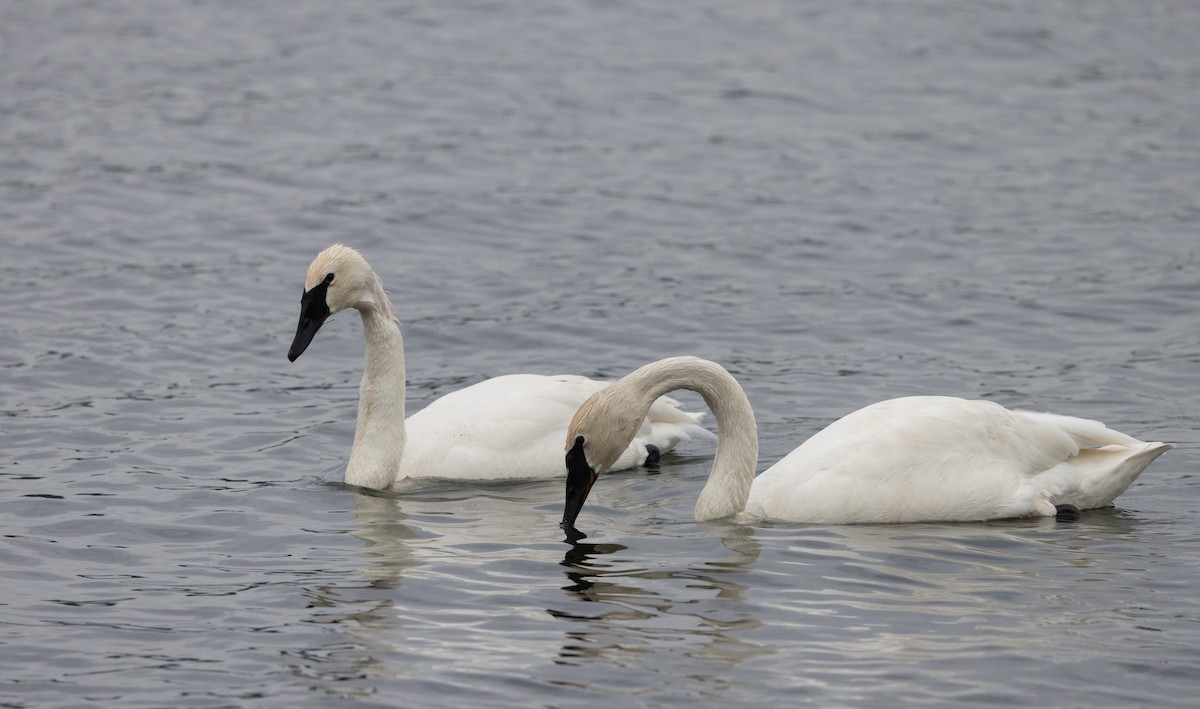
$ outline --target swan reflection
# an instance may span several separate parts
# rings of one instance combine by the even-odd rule
[[[309,615],[305,622],[335,630],[342,642],[323,644],[320,650],[300,650],[293,654],[300,660],[294,671],[303,676],[328,684],[325,690],[334,695],[350,699],[365,699],[375,692],[370,686],[354,684],[354,680],[389,680],[399,677],[402,669],[387,661],[394,649],[391,639],[402,629],[396,606],[396,591],[405,575],[423,564],[415,552],[412,542],[425,537],[403,521],[406,517],[396,497],[383,493],[356,491],[352,494],[354,525],[348,533],[363,543],[357,552],[365,562],[357,565],[358,580],[319,585],[304,589]]]
[[[772,553],[767,565],[789,583],[772,591],[774,620],[756,638],[801,652],[808,656],[840,658],[840,663],[951,663],[954,658],[990,653],[995,656],[1043,651],[1055,631],[1093,635],[1082,626],[1117,623],[1136,615],[1136,608],[1113,607],[1113,597],[1136,596],[1136,587],[1145,584],[1150,562],[1127,552],[1137,547],[1138,521],[1112,509],[1087,512],[1079,523],[1059,523],[1052,518],[955,525],[935,524],[824,527],[763,526],[759,530]],[[1090,647],[1073,651],[1109,653],[1114,644],[1100,634]],[[816,673],[830,669],[820,661],[807,670]]]
[[[552,617],[578,625],[568,630],[557,661],[561,664],[577,664],[586,659],[601,659],[620,665],[637,655],[683,644],[687,656],[719,659],[735,663],[774,651],[738,636],[761,626],[750,604],[743,598],[747,587],[740,579],[753,565],[762,550],[751,528],[732,524],[713,524],[692,528],[697,532],[653,537],[659,544],[653,557],[639,558],[637,552],[622,544],[572,541],[561,562],[568,584],[562,587],[572,606],[547,609]],[[662,554],[662,546],[688,546],[687,554]],[[711,555],[713,537],[733,557]],[[705,558],[680,566],[678,558],[696,558],[698,551]]]
[[[1050,519],[976,524],[841,526],[711,523],[639,523],[624,534],[563,544],[556,528],[560,487],[530,484],[426,491],[414,497],[353,492],[354,520],[319,553],[342,552],[340,567],[322,564],[321,583],[306,587],[308,637],[287,655],[295,673],[311,681],[315,689],[350,702],[406,687],[418,677],[428,692],[451,688],[464,678],[502,692],[519,672],[607,697],[618,675],[648,692],[702,694],[733,702],[749,700],[746,677],[787,675],[790,691],[820,689],[843,680],[867,686],[899,669],[941,679],[963,693],[993,681],[978,659],[996,657],[1013,664],[1051,650],[1100,659],[1128,643],[1133,628],[1157,628],[1157,620],[1133,601],[1143,596],[1156,562],[1141,555],[1150,525],[1120,511],[1092,511],[1070,525]]]

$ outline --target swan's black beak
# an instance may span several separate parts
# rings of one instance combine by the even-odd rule
[[[296,333],[292,344],[288,352],[288,359],[293,362],[304,352],[330,313],[326,298],[329,282],[323,281],[307,291],[302,295],[300,317]]]
[[[573,531],[575,522],[593,485],[598,477],[597,473],[588,464],[584,451],[584,437],[580,436],[575,439],[573,447],[567,452],[565,458],[567,470],[566,489],[566,495],[563,518],[559,527],[569,532]]]

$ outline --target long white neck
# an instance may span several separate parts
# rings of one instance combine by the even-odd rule
[[[744,511],[754,477],[758,454],[758,443],[755,417],[747,397],[738,382],[720,365],[700,358],[687,356],[663,359],[645,366],[625,377],[619,384],[627,383],[640,397],[639,406],[646,412],[658,397],[676,389],[686,389],[699,393],[713,413],[718,425],[718,440],[713,465],[707,482],[698,499],[695,510],[695,518],[700,521],[715,519]]]
[[[377,489],[387,488],[393,481],[400,467],[406,440],[405,425],[406,372],[402,337],[390,304],[381,286],[377,282],[372,301],[357,306],[363,322],[365,339],[365,369],[361,385],[355,437],[345,476],[345,483]]]

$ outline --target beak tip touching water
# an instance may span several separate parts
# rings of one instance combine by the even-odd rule
[[[565,535],[565,541],[569,543],[574,544],[579,542],[588,536],[574,527],[564,523],[560,526]]]
[[[572,447],[566,454],[567,477],[566,482],[564,511],[560,528],[578,534],[574,528],[575,522],[598,475],[594,469],[588,464],[584,450],[584,436],[579,436]]]

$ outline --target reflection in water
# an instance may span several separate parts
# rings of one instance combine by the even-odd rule
[[[567,551],[561,564],[571,570],[566,572],[567,577],[575,583],[563,589],[576,593],[585,601],[596,601],[589,593],[595,584],[591,581],[591,577],[598,574],[597,569],[601,569],[611,566],[592,561],[593,557],[625,550],[628,548],[618,544],[593,544],[581,542],[573,542]]]
[[[351,530],[351,534],[364,542],[361,552],[369,563],[358,570],[362,576],[371,580],[373,588],[396,588],[405,572],[422,565],[413,552],[410,542],[423,536],[411,527],[403,523],[405,516],[396,497],[388,494],[357,489],[353,495],[355,528]]]
[[[927,700],[970,699],[1004,674],[1022,673],[1031,662],[1104,662],[1142,628],[1166,627],[1144,609],[1152,564],[1139,554],[1149,530],[1136,519],[1114,512],[1087,513],[1081,521],[1027,520],[983,524],[850,526],[695,524],[642,525],[634,535],[563,545],[555,529],[558,486],[526,485],[428,493],[419,497],[353,493],[354,519],[344,575],[309,589],[309,624],[323,632],[290,656],[295,673],[312,681],[313,690],[354,701],[420,677],[427,690],[480,681],[492,692],[526,692],[522,668],[573,695],[612,696],[613,689],[653,697],[710,697],[731,703],[809,698],[833,691],[874,704],[895,688]],[[763,696],[756,678],[788,677],[787,694]]]
[[[707,537],[686,536],[687,525],[673,526],[668,536],[638,535],[621,544],[575,543],[560,562],[568,583],[562,588],[571,604],[552,608],[551,616],[570,625],[555,663],[572,669],[571,686],[601,693],[602,676],[636,667],[653,654],[658,678],[675,669],[704,684],[705,695],[737,698],[750,684],[724,683],[723,677],[788,674],[794,691],[880,699],[894,689],[922,686],[924,699],[982,698],[998,677],[1028,672],[1029,663],[1105,663],[1117,652],[1126,652],[1130,630],[1144,633],[1168,625],[1145,611],[1154,563],[1138,554],[1148,532],[1137,518],[1113,510],[1090,512],[1073,524],[1047,519],[956,525],[805,526],[781,525],[695,527]],[[714,535],[735,555],[718,557],[709,543]],[[578,667],[589,667],[596,686],[578,678]],[[674,686],[656,689],[669,696]]]
[[[561,563],[569,584],[563,587],[570,599],[588,604],[564,610],[548,609],[550,616],[579,625],[566,631],[567,640],[559,653],[558,664],[573,665],[595,658],[622,666],[643,653],[683,647],[685,657],[714,659],[735,664],[758,655],[769,654],[772,650],[737,636],[761,625],[743,595],[747,587],[738,580],[757,560],[761,548],[751,527],[715,524],[695,527],[704,535],[685,540],[690,547],[716,536],[724,548],[735,553],[733,558],[697,560],[680,569],[675,554],[653,555],[643,567],[635,560],[622,558],[629,548],[619,544],[571,543]],[[680,543],[679,537],[650,537],[666,546]]]
[[[1137,521],[1112,511],[1089,512],[1080,523],[1060,523],[1053,518],[956,525],[897,525],[828,527],[769,527],[761,530],[771,546],[783,547],[769,562],[792,583],[777,593],[787,601],[776,606],[777,618],[762,634],[769,642],[783,646],[802,638],[811,661],[798,672],[816,677],[832,670],[830,662],[840,668],[853,666],[863,677],[893,673],[899,665],[929,673],[940,665],[963,691],[971,690],[971,673],[981,685],[991,677],[975,668],[958,667],[973,658],[989,657],[997,664],[1045,653],[1063,635],[1093,638],[1072,651],[1073,658],[1106,657],[1117,646],[1106,636],[1122,637],[1135,616],[1150,564],[1137,556]]]
[[[329,627],[346,636],[346,642],[322,645],[321,651],[302,651],[298,653],[304,665],[295,669],[297,673],[321,682],[319,690],[350,699],[364,699],[374,692],[370,687],[353,684],[352,680],[396,678],[397,670],[386,659],[392,647],[385,639],[395,634],[400,625],[399,615],[395,612],[395,591],[405,573],[421,565],[409,542],[422,536],[402,522],[405,518],[396,498],[385,493],[355,490],[352,494],[355,526],[349,533],[363,542],[360,552],[368,562],[357,570],[364,583],[344,583],[316,586],[305,591],[312,615],[307,622]]]

